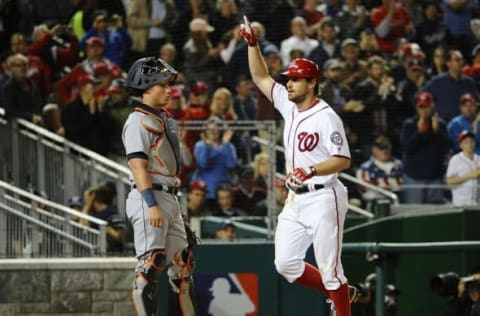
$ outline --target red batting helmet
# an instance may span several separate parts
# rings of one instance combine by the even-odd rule
[[[311,78],[318,79],[320,74],[319,68],[317,64],[309,59],[302,58],[298,58],[292,60],[289,64],[286,71],[280,73],[288,77],[305,78]]]

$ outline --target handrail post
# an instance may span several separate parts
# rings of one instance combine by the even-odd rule
[[[375,306],[376,316],[384,316],[385,314],[384,295],[385,297],[385,273],[384,254],[379,254],[379,259],[376,266],[376,281],[375,290],[376,294],[375,299]]]

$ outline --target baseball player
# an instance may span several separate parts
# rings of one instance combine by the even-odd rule
[[[349,287],[341,262],[341,250],[344,220],[347,210],[347,190],[337,178],[338,172],[350,167],[350,154],[342,122],[332,108],[318,97],[319,66],[310,60],[301,58],[292,60],[283,74],[288,79],[286,87],[274,81],[269,74],[257,42],[255,32],[247,22],[240,27],[240,34],[247,41],[249,66],[253,81],[280,113],[285,121],[283,137],[284,142],[287,177],[286,183],[289,193],[284,208],[279,216],[275,239],[275,269],[290,282],[294,282],[320,291],[333,302],[337,316],[351,316]],[[307,250],[312,244],[318,269],[304,261]]]
[[[193,257],[192,248],[195,242],[183,221],[178,200],[176,195],[180,182],[178,178],[179,170],[179,151],[178,130],[175,120],[161,108],[169,101],[171,90],[170,86],[176,78],[177,72],[163,60],[152,57],[138,59],[131,67],[127,77],[127,87],[130,94],[141,97],[143,104],[136,106],[124,124],[122,138],[132,176],[132,189],[127,198],[126,213],[133,227],[136,256],[138,258],[132,296],[136,311],[138,316],[154,316],[157,311],[157,299],[156,290],[160,274],[167,268],[171,289],[169,306],[177,309],[174,315],[190,316],[196,315],[193,297],[192,275],[193,267]]]

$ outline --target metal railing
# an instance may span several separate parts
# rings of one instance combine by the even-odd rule
[[[107,245],[106,234],[106,228],[107,222],[69,208],[65,206],[40,197],[0,180],[0,258],[31,257],[71,257],[102,256],[106,254]],[[88,227],[78,223],[78,219],[85,219],[99,228]]]

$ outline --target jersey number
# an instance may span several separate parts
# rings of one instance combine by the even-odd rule
[[[298,136],[298,148],[300,152],[311,151],[318,145],[319,139],[319,134],[317,133],[310,134],[306,132],[300,132]]]

